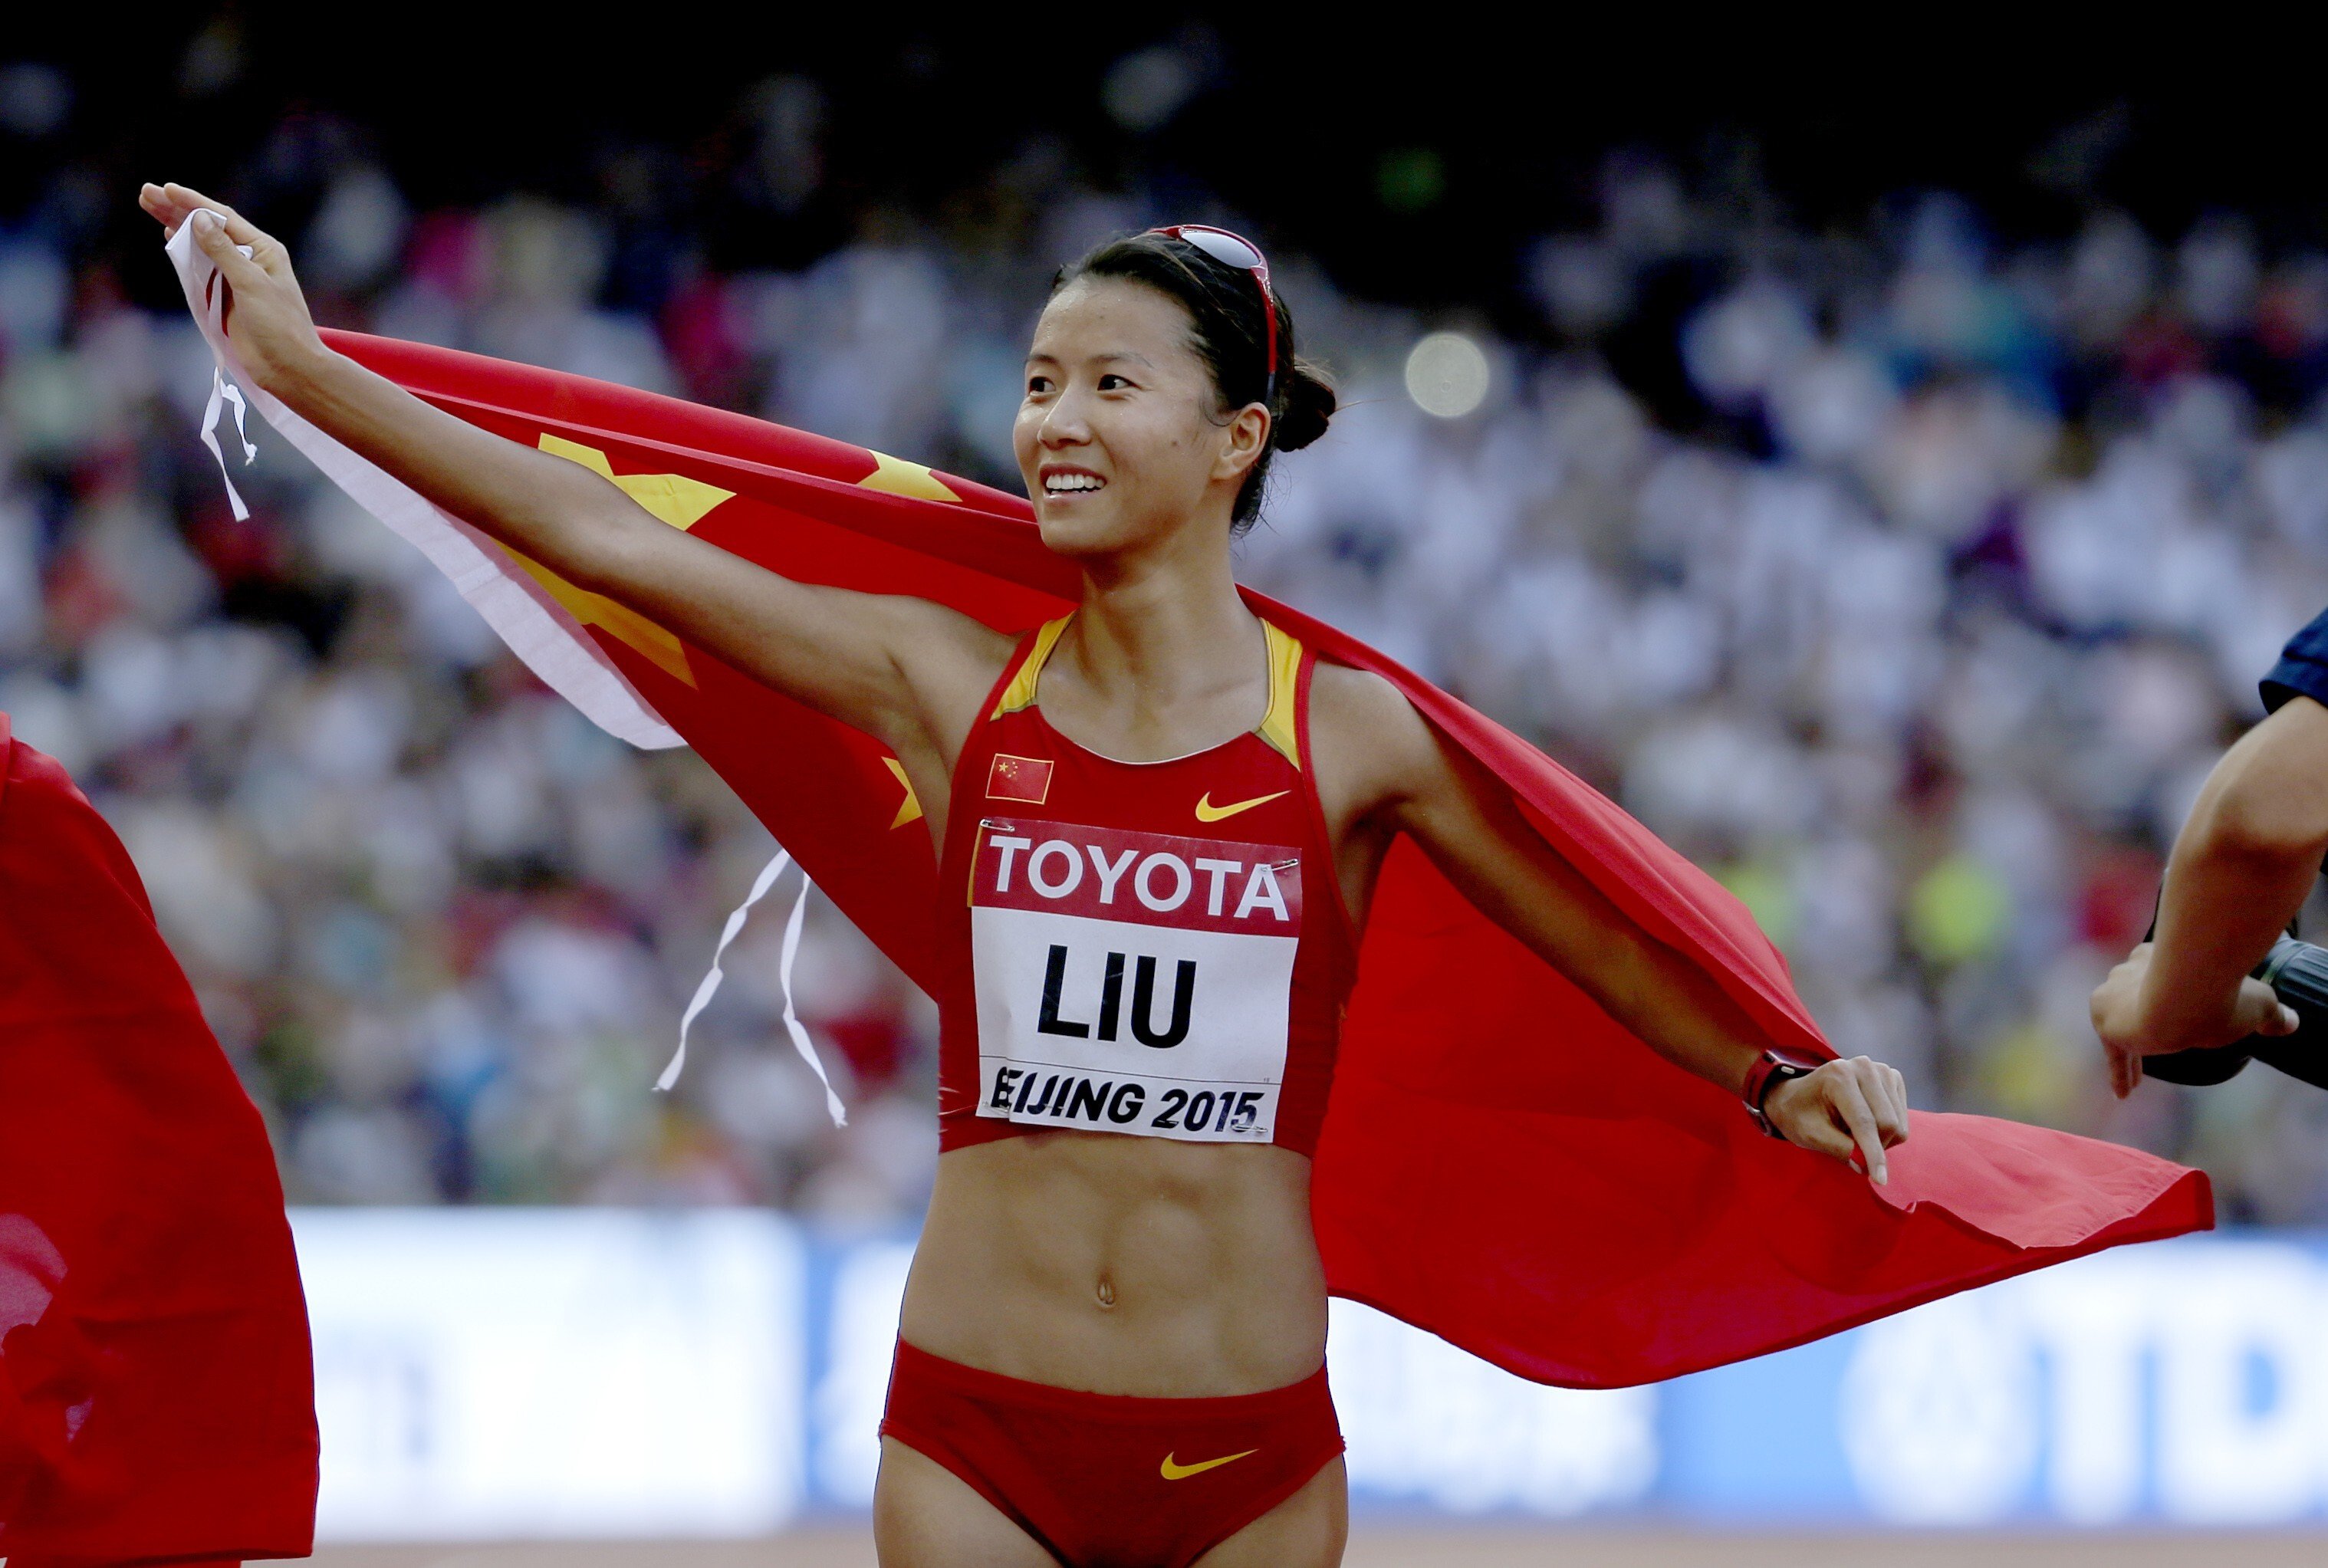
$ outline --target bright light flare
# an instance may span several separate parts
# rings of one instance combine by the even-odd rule
[[[1426,335],[1414,345],[1406,361],[1404,374],[1406,390],[1416,405],[1435,417],[1454,420],[1472,412],[1484,400],[1488,388],[1490,372],[1488,359],[1478,344],[1457,332],[1439,332]]]

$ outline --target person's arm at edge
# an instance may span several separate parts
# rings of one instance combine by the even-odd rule
[[[1363,737],[1363,745],[1336,745],[1334,765],[1356,772],[1355,793],[1390,831],[1407,833],[1468,900],[1575,983],[1610,1015],[1667,1060],[1736,1095],[1766,1047],[1762,1032],[1702,967],[1645,932],[1550,845],[1521,812],[1507,789],[1436,731],[1397,689],[1378,676],[1321,663],[1313,684],[1313,735]],[[1826,1063],[1807,1076],[1777,1084],[1765,1102],[1765,1112],[1788,1141],[1845,1160],[1857,1155],[1875,1181],[1889,1180],[1884,1150],[1909,1135],[1904,1082],[1894,1068],[1861,1057]]]
[[[2173,848],[2165,877],[2154,940],[2137,946],[2093,994],[2091,1015],[2109,1057],[2114,1090],[2122,1097],[2140,1082],[2142,1056],[2228,1044],[2253,1033],[2291,1033],[2297,1020],[2250,972],[2302,906],[2328,848],[2328,707],[2298,694],[2240,738],[2211,772]]]

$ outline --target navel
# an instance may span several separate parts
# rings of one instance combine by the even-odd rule
[[[1112,1310],[1116,1301],[1116,1293],[1112,1280],[1103,1272],[1099,1278],[1096,1285],[1095,1293],[1098,1304],[1103,1310]]]

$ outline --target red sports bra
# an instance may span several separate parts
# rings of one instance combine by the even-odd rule
[[[1355,978],[1356,940],[1342,898],[1310,763],[1308,708],[1314,658],[1298,641],[1265,622],[1271,699],[1260,728],[1202,752],[1158,763],[1123,763],[1088,751],[1050,728],[1036,701],[1040,671],[1071,616],[1032,632],[1009,661],[956,765],[941,868],[942,897],[937,926],[947,971],[941,988],[940,1134],[942,1150],[1054,1128],[1224,1142],[1273,1143],[1313,1154],[1331,1083],[1342,1008]]]

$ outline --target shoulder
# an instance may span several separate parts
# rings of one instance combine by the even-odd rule
[[[1423,726],[1423,721],[1408,699],[1391,681],[1378,674],[1320,659],[1315,664],[1311,686],[1312,723],[1383,724],[1394,727]]]
[[[2250,744],[2270,756],[2289,758],[2295,763],[2299,776],[2317,785],[2328,783],[2328,699],[2301,690],[2286,694],[2285,699],[2249,735],[2255,738]],[[2242,746],[2233,746],[2236,755]]]
[[[1382,675],[1321,660],[1315,665],[1310,691],[1311,746],[1322,766],[1347,779],[1356,793],[1374,799],[1410,794],[1441,765],[1435,733],[1403,691]]]
[[[2233,746],[2218,765],[2192,817],[2209,817],[2225,843],[2276,856],[2297,855],[2316,861],[2328,840],[2328,708],[2305,691],[2290,693],[2276,710]]]
[[[929,599],[908,596],[879,596],[875,602],[896,662],[909,670],[937,669],[991,682],[1013,653],[1025,633],[999,632],[972,616]]]
[[[999,632],[972,616],[930,600],[908,596],[878,596],[870,607],[887,662],[903,688],[915,722],[947,758],[975,717],[976,711],[1008,664],[1024,634]]]

